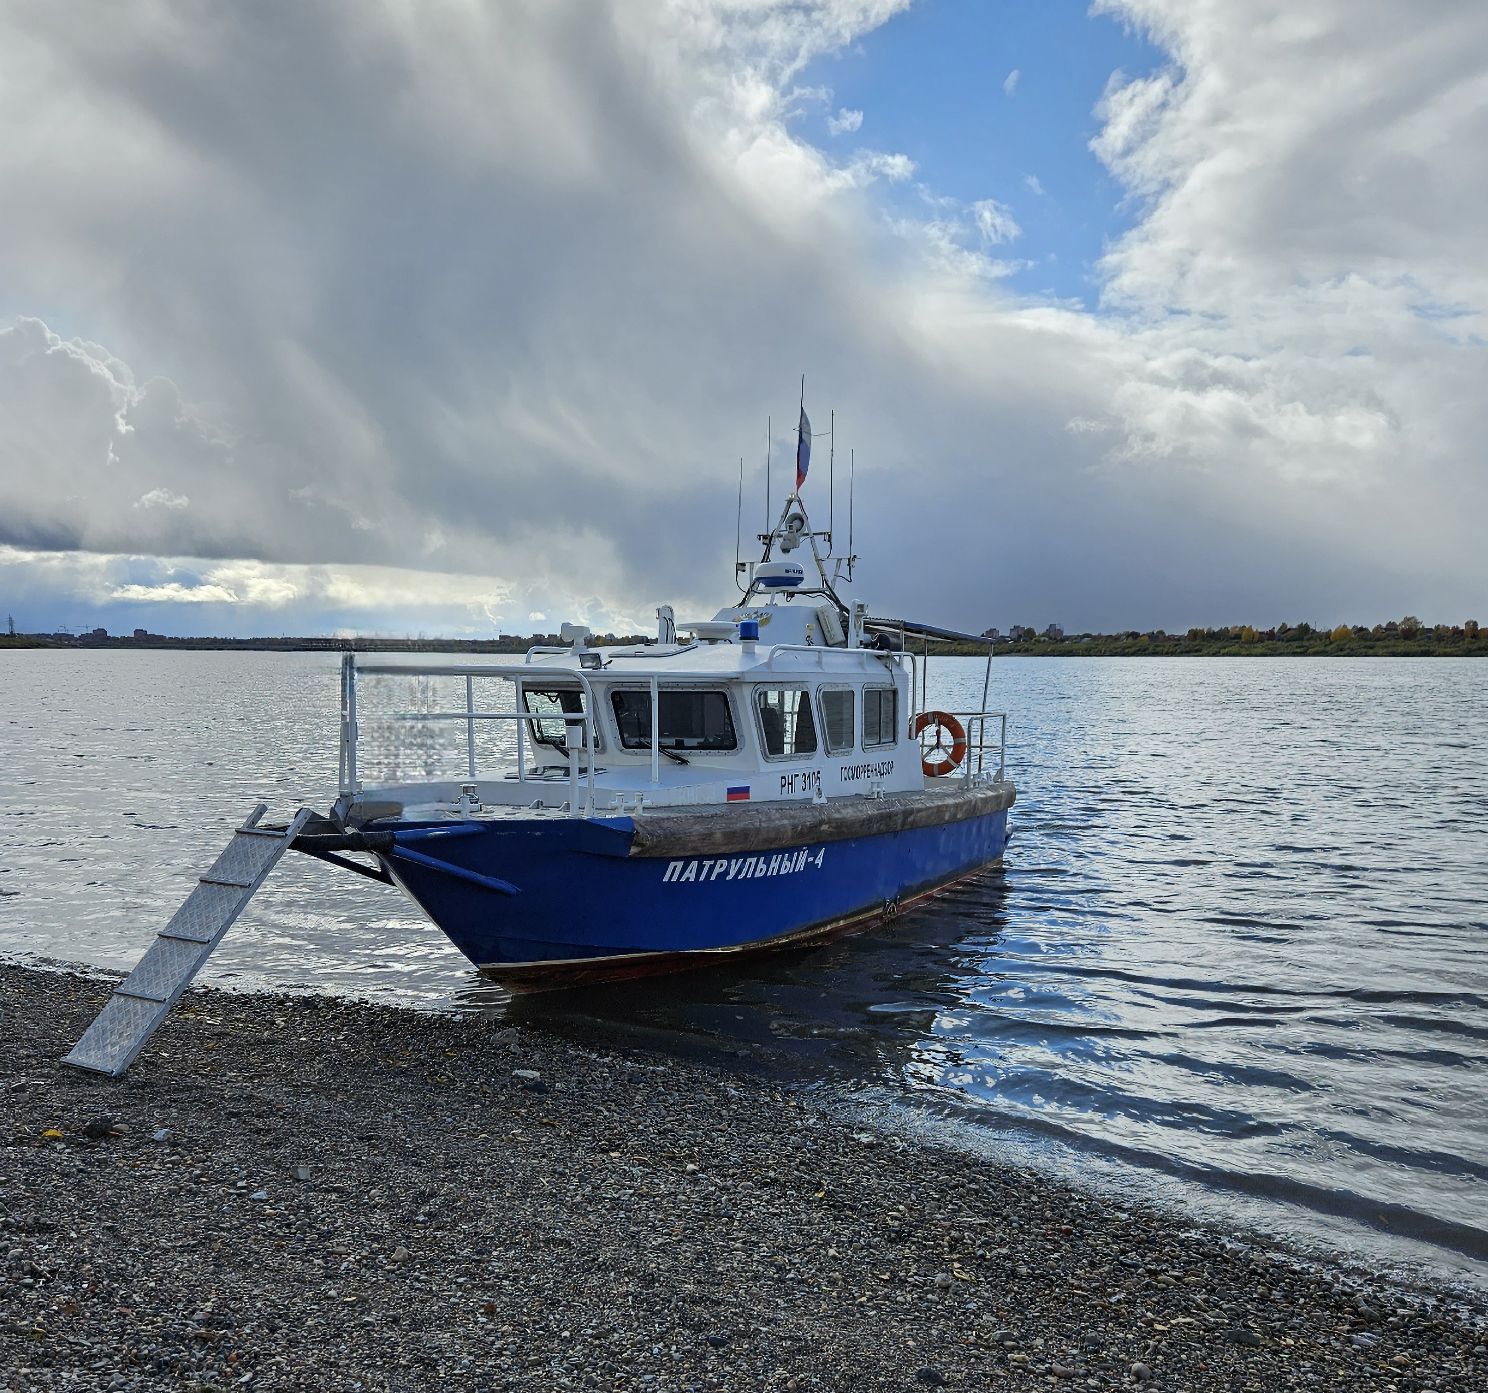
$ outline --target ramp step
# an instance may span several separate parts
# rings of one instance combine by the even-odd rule
[[[302,807],[288,826],[276,831],[253,826],[267,809],[260,803],[245,826],[236,829],[230,841],[126,979],[115,990],[96,1019],[63,1062],[113,1077],[122,1075],[192,981],[197,972],[312,814],[312,810]]]
[[[166,939],[157,937],[135,968],[117,990],[134,995],[166,1002],[171,1000],[176,984],[197,968],[209,949],[207,944],[195,944],[177,939]]]
[[[64,1063],[117,1077],[127,1068],[134,1056],[168,1013],[168,1005],[117,993],[109,997],[104,1007],[72,1052],[64,1058]],[[139,1046],[129,1047],[134,1040],[140,1041]]]

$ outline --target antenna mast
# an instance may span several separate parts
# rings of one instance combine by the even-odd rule
[[[772,528],[771,513],[770,467],[772,440],[772,417],[767,416],[767,443],[766,466],[766,529]]]
[[[830,412],[829,443],[829,519],[827,531],[827,555],[831,557],[833,548],[835,515],[835,408]]]
[[[738,495],[736,510],[736,545],[734,578],[737,587],[739,575],[746,569],[741,557],[742,501],[742,495],[744,471],[744,459],[741,455],[739,463]]]
[[[855,472],[855,449],[850,451],[849,511],[849,549],[847,561],[848,569],[848,577],[851,582],[855,558],[853,547],[853,507]]]

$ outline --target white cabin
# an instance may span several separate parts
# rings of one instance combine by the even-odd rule
[[[387,815],[493,816],[504,810],[602,816],[660,807],[877,797],[1002,778],[1005,718],[989,711],[951,713],[966,735],[944,773],[930,773],[918,735],[920,662],[884,622],[869,621],[841,575],[829,579],[818,557],[816,582],[808,587],[803,565],[769,559],[779,529],[755,567],[741,604],[719,610],[712,619],[676,622],[666,606],[658,611],[657,641],[627,646],[589,647],[589,630],[565,624],[562,647],[534,647],[522,659],[462,664],[344,660],[340,812],[350,823]],[[398,711],[386,720],[464,722],[467,756],[464,777],[375,783],[359,759],[358,677],[376,674],[464,680],[464,709]],[[485,767],[476,730],[486,721],[511,722],[516,734],[500,767]],[[781,525],[795,527],[787,551],[817,535],[803,530],[804,514],[789,504]],[[475,698],[493,678],[506,686],[499,710]]]

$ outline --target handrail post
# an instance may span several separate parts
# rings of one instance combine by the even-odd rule
[[[582,731],[585,744],[586,772],[586,797],[585,814],[592,816],[595,784],[595,773],[594,768],[596,748],[594,719],[596,708],[594,688],[587,674],[581,670],[574,673],[583,695]],[[572,810],[577,814],[577,787],[575,786]]]
[[[473,677],[467,673],[465,680],[467,743],[467,758],[468,776],[472,782],[476,777],[475,726],[473,715]]]
[[[517,774],[519,783],[526,783],[526,762],[525,739],[527,731],[527,720],[517,721]],[[515,695],[515,708],[520,713],[525,712],[525,694],[522,678],[513,678],[513,684]]]
[[[592,816],[593,812],[595,785],[595,758],[596,746],[594,730],[592,703],[586,703],[584,734],[587,765],[587,781],[585,805],[585,816]]]
[[[659,679],[653,674],[650,680],[650,708],[651,782],[652,786],[659,786],[660,778],[659,715]]]
[[[343,793],[355,795],[357,784],[356,746],[357,742],[355,653],[347,653],[343,661],[343,668],[346,684],[343,725],[344,779]]]

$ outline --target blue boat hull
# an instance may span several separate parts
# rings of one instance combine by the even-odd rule
[[[464,954],[484,971],[518,986],[556,985],[568,981],[694,966],[697,956],[779,947],[861,927],[999,861],[1009,840],[1006,808],[931,826],[715,855],[636,855],[632,819],[509,819],[467,824],[451,836],[428,824],[399,823],[398,840],[427,828],[413,858],[400,850],[381,857],[383,866]]]

